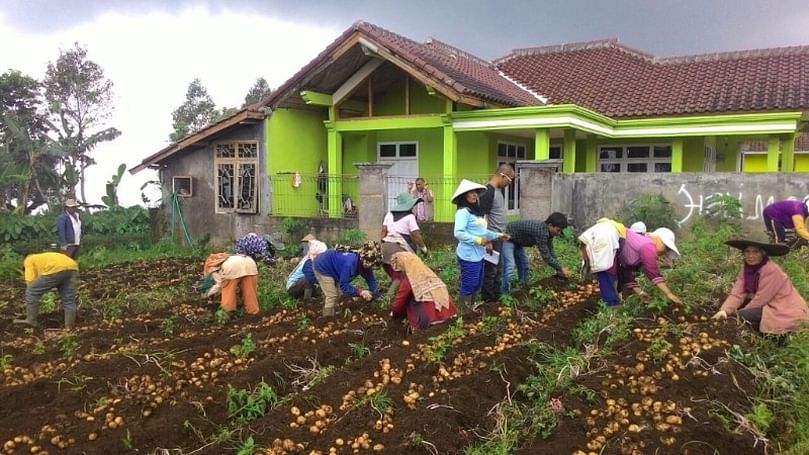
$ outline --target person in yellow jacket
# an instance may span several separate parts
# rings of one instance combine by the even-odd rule
[[[36,327],[40,300],[44,293],[54,288],[58,290],[64,312],[65,328],[69,330],[75,326],[76,314],[76,305],[75,300],[77,288],[79,270],[77,262],[62,252],[45,252],[37,254],[28,255],[24,260],[24,278],[27,284],[25,296],[26,310],[26,318],[14,320],[14,324],[23,324]]]

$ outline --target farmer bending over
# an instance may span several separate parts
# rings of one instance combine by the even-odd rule
[[[416,255],[409,252],[399,252],[392,255],[391,266],[402,273],[401,280],[397,293],[391,303],[391,315],[395,318],[402,318],[406,316],[412,331],[422,330],[434,325],[442,323],[456,316],[456,309],[448,292],[447,285]]]
[[[325,298],[322,314],[325,317],[335,316],[335,307],[341,294],[352,297],[361,297],[367,301],[371,301],[379,292],[377,283],[372,269],[381,264],[381,253],[378,244],[374,242],[367,242],[358,249],[354,250],[341,246],[330,249],[318,255],[314,260],[314,272]],[[356,276],[363,276],[368,286],[368,290],[355,287],[350,283]]]
[[[286,289],[288,294],[293,297],[307,300],[311,298],[315,290],[317,283],[313,268],[313,259],[327,250],[326,244],[317,240],[310,240],[308,247],[308,255],[300,260],[289,276],[286,283]]]
[[[571,277],[571,272],[562,266],[555,254],[553,247],[553,239],[561,234],[562,230],[568,226],[568,220],[562,213],[554,212],[546,219],[544,223],[538,220],[522,219],[511,222],[506,225],[506,232],[510,235],[510,239],[503,242],[501,257],[503,264],[502,294],[510,295],[511,287],[511,276],[516,262],[517,273],[519,281],[522,286],[527,286],[528,278],[528,259],[525,249],[527,247],[536,246],[546,264],[555,269],[559,276],[566,278]]]
[[[792,200],[781,200],[773,202],[764,208],[763,213],[763,218],[766,229],[769,235],[773,238],[775,243],[786,243],[786,236],[785,229],[794,229],[797,236],[805,240],[809,240],[809,232],[806,228],[806,221],[809,216],[809,196],[802,201]]]
[[[743,265],[729,294],[719,311],[711,318],[715,320],[724,319],[730,314],[736,313],[756,330],[765,333],[779,334],[796,330],[809,319],[809,310],[805,301],[793,285],[787,274],[775,263],[769,260],[769,256],[782,256],[788,253],[789,249],[785,244],[771,244],[749,240],[740,239],[727,241],[727,245],[739,249],[742,253]]]
[[[232,255],[228,253],[213,253],[205,261],[203,275],[211,275],[215,284],[208,293],[209,297],[221,291],[221,308],[230,314],[236,310],[237,302],[236,289],[240,289],[246,313],[253,315],[259,312],[257,296],[258,274],[256,263],[250,256]]]
[[[65,328],[69,330],[74,328],[76,317],[76,307],[75,300],[78,277],[78,264],[69,256],[60,252],[46,252],[27,256],[24,260],[24,278],[27,284],[25,296],[26,308],[26,318],[14,320],[14,324],[25,324],[33,327],[37,327],[37,318],[40,300],[43,294],[51,289],[57,288],[64,311],[64,318]]]

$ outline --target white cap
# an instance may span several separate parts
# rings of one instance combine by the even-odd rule
[[[485,190],[486,187],[480,184],[471,181],[463,178],[451,199],[451,202],[455,203],[457,198],[462,195],[470,191],[475,190]]]
[[[640,221],[632,224],[630,227],[631,230],[637,233],[644,234],[646,234],[647,230],[647,228],[644,222]]]
[[[309,245],[308,254],[309,258],[313,258],[327,250],[327,246],[324,242],[317,240],[310,240]]]
[[[676,254],[676,256],[668,255],[673,259],[675,259],[681,255],[675,243],[675,234],[670,229],[663,227],[657,229],[651,233],[659,238],[668,249]]]

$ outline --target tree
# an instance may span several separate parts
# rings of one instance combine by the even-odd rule
[[[26,214],[47,202],[49,198],[55,196],[64,182],[57,169],[60,159],[59,151],[47,134],[51,126],[45,116],[40,83],[36,80],[17,71],[11,70],[0,76],[0,198],[0,204],[7,209]]]
[[[259,77],[254,84],[249,90],[245,98],[244,103],[242,107],[255,103],[259,101],[271,93],[271,89],[268,83],[263,77]]]
[[[57,60],[48,64],[44,82],[45,96],[52,121],[55,126],[58,144],[64,154],[65,177],[67,181],[68,191],[73,191],[76,184],[80,182],[81,201],[86,204],[85,186],[85,169],[95,163],[90,154],[97,145],[117,138],[122,133],[114,127],[105,128],[106,121],[112,112],[113,82],[106,78],[102,67],[87,58],[87,51],[76,43],[72,49],[61,51]]]
[[[170,135],[170,141],[175,142],[187,135],[198,131],[206,126],[220,117],[221,113],[217,109],[215,103],[199,79],[195,78],[189,85],[186,95],[186,101],[172,113],[174,131]]]

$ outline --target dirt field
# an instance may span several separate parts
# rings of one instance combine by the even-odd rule
[[[224,323],[215,321],[215,306],[189,292],[200,266],[193,258],[113,265],[102,270],[82,270],[82,303],[79,330],[71,335],[25,330],[9,323],[22,304],[22,286],[0,289],[2,346],[5,367],[0,388],[0,441],[2,453],[118,454],[327,453],[457,454],[491,439],[502,429],[504,404],[532,399],[524,385],[546,368],[536,351],[572,349],[583,360],[558,371],[570,384],[550,392],[548,428],[523,442],[519,454],[762,454],[765,447],[747,431],[732,431],[744,423],[733,420],[734,412],[750,407],[738,389],[754,389],[748,371],[727,358],[726,351],[745,343],[735,322],[713,323],[703,313],[683,314],[677,308],[654,314],[647,309],[632,319],[623,339],[607,340],[618,331],[609,324],[584,344],[574,338],[575,328],[598,316],[596,287],[592,284],[570,285],[550,279],[541,284],[556,291],[546,303],[530,310],[506,306],[488,306],[454,324],[410,335],[379,306],[345,301],[335,320],[319,320],[319,301],[274,310]],[[287,270],[282,267],[262,277],[261,286],[281,286]],[[46,327],[59,326],[61,312],[40,316]],[[533,294],[523,291],[515,300],[531,301]],[[599,347],[610,342],[614,347],[602,356]]]

